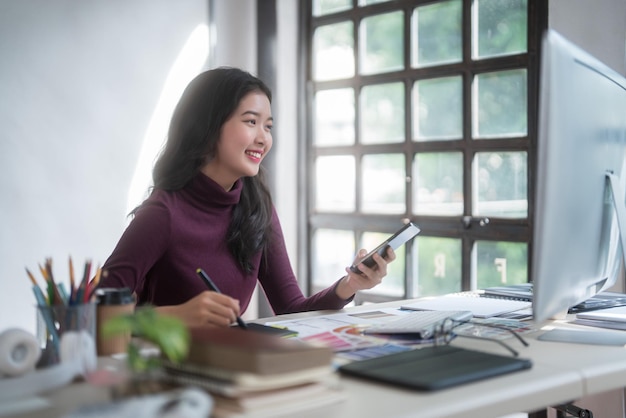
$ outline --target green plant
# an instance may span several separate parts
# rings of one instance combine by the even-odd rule
[[[145,372],[160,367],[161,363],[161,357],[153,356],[142,356],[140,349],[140,343],[136,342],[136,338],[147,341],[155,345],[160,349],[162,356],[173,362],[177,363],[185,359],[189,350],[190,336],[187,327],[177,318],[160,314],[151,306],[137,308],[134,313],[111,318],[103,326],[103,332],[106,337],[122,333],[131,333],[133,337],[128,346],[128,364],[133,372]]]

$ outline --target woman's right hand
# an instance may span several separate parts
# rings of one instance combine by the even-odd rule
[[[238,300],[223,294],[211,291],[204,291],[185,303],[178,305],[157,307],[159,313],[175,316],[184,322],[187,326],[192,327],[204,326],[225,327],[229,326],[236,321],[236,317],[240,314],[240,308]]]

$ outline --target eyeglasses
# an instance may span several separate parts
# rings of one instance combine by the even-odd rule
[[[512,329],[496,324],[476,322],[470,320],[466,321],[457,320],[450,318],[445,318],[435,329],[433,340],[435,345],[447,345],[457,336],[482,340],[486,340],[494,342],[500,345],[509,351],[513,356],[518,357],[519,355],[518,351],[505,342],[497,338],[481,335],[454,332],[456,331],[454,330],[463,325],[471,325],[475,327],[483,327],[497,329],[511,334],[524,346],[529,346],[528,342],[520,335]]]

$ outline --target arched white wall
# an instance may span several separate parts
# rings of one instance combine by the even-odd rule
[[[39,277],[37,264],[52,256],[57,277],[68,280],[67,260],[70,253],[78,267],[89,257],[96,263],[104,263],[126,224],[127,194],[143,140],[170,69],[194,29],[208,22],[207,0],[106,0],[21,0],[0,2],[0,192],[2,196],[0,203],[0,330],[11,326],[35,331],[34,298],[24,268],[27,267]]]

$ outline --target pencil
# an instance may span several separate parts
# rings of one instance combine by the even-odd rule
[[[76,289],[75,288],[75,279],[73,263],[71,255],[69,257],[69,265],[70,285],[70,297],[69,295],[70,304],[73,303]]]
[[[41,294],[42,298],[43,296],[43,301],[46,302],[46,299],[41,289],[37,283],[35,278],[33,274],[27,269],[29,268],[25,268],[27,274],[29,278],[33,285],[33,289],[36,293]],[[40,302],[42,301],[38,298],[37,297],[39,303]],[[34,290],[38,288],[38,292]],[[45,302],[44,305],[46,304]]]
[[[78,285],[76,297],[76,303],[81,304],[85,302],[88,295],[88,279],[91,271],[92,261],[88,259],[85,263],[83,276],[79,285]]]
[[[99,284],[101,278],[102,272],[101,267],[98,265],[95,276],[91,281],[88,281],[87,286],[88,289],[85,296],[86,296],[86,302],[90,301]]]
[[[26,268],[27,274],[33,284],[32,289],[36,299],[39,309],[48,331],[51,335],[53,343],[57,352],[58,352],[59,348],[59,337],[56,329],[54,323],[53,319],[51,316],[51,311],[48,310],[48,303],[45,296],[43,292],[37,283],[32,273]]]
[[[44,278],[45,283],[46,281],[47,302],[51,307],[54,303],[54,290],[52,285],[51,284],[46,271],[42,265],[38,263],[38,266],[41,273]]]
[[[205,283],[209,289],[216,292],[221,294],[221,291],[219,289],[203,269],[199,268],[195,271]],[[236,319],[237,324],[243,329],[247,329],[247,325],[240,316],[237,316]]]
[[[66,302],[62,296],[58,287],[54,279],[52,267],[52,258],[48,257],[50,258],[46,258],[44,266],[45,266],[46,276],[48,280],[49,286],[51,287],[53,296],[52,302],[56,305],[64,305]]]

